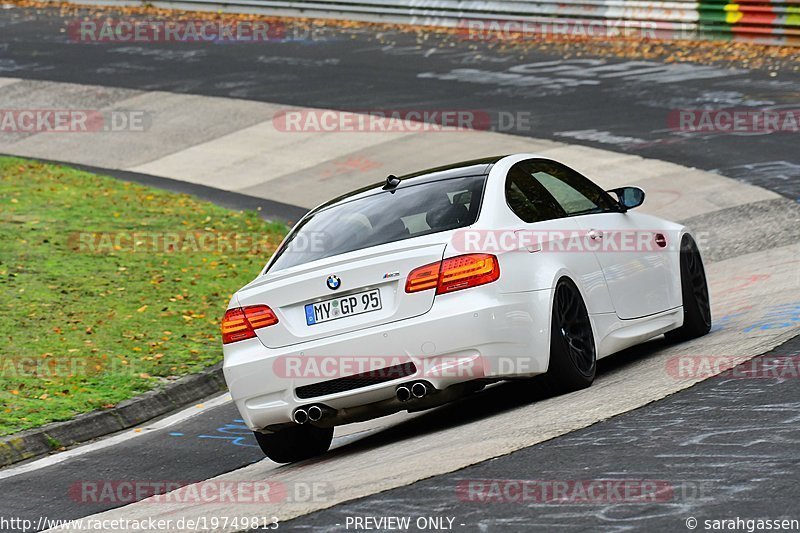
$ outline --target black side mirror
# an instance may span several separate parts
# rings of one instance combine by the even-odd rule
[[[614,194],[617,198],[620,205],[624,211],[640,206],[644,201],[645,197],[645,193],[641,188],[629,186],[627,187],[622,187],[606,191],[609,193]]]

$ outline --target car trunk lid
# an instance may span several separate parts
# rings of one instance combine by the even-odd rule
[[[435,294],[433,290],[410,293],[405,293],[405,282],[410,271],[420,266],[441,260],[451,231],[413,238],[327,258],[262,276],[243,288],[237,295],[241,306],[264,304],[270,306],[279,318],[278,324],[257,330],[258,337],[266,347],[279,348],[422,315],[431,309]],[[328,284],[328,278],[333,276],[339,280],[339,287],[333,290]],[[374,305],[379,298],[379,306]]]

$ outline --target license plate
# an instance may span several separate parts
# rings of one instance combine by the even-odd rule
[[[306,318],[308,326],[342,318],[379,310],[381,309],[380,291],[376,289],[371,290],[346,296],[339,297],[312,304],[306,304],[305,309]]]

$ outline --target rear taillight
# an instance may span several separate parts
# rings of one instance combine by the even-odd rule
[[[273,325],[278,323],[278,319],[274,312],[267,305],[257,305],[241,308],[233,308],[227,310],[221,324],[222,336],[222,343],[226,344],[255,337],[256,335],[255,330],[261,328]]]
[[[441,262],[437,262],[414,269],[408,276],[405,289],[407,293],[411,293],[434,288],[438,285]]]
[[[450,258],[443,261],[437,290],[437,294],[447,293],[496,281],[500,275],[499,265],[496,256],[488,254],[470,254]]]
[[[436,288],[436,294],[447,293],[493,282],[499,279],[500,273],[498,259],[492,254],[467,254],[446,259],[440,262],[429,264],[415,269],[409,274],[406,284],[406,292],[411,293]]]

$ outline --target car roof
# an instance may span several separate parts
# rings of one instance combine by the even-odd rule
[[[400,181],[395,190],[424,183],[446,179],[488,175],[493,165],[507,155],[499,155],[455,163],[399,176]],[[384,180],[344,194],[320,205],[312,210],[309,214],[314,213],[333,205],[380,193],[387,182]]]

